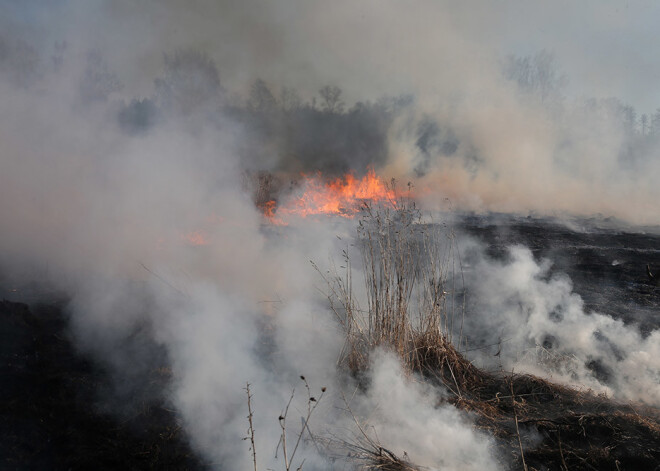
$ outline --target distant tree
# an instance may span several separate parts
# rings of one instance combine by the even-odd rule
[[[546,50],[543,50],[532,56],[518,57],[512,55],[507,58],[503,65],[504,74],[506,78],[516,83],[521,91],[537,97],[543,103],[551,99],[558,99],[561,95],[561,91],[566,84],[567,80],[564,75],[559,75],[557,71],[557,67],[554,55]]]
[[[281,91],[280,98],[281,107],[285,111],[294,111],[301,108],[302,101],[297,91],[293,88],[283,87]]]
[[[377,105],[391,112],[397,112],[414,104],[414,96],[411,94],[403,94],[397,96],[391,97],[387,96],[381,97],[377,100]]]
[[[658,108],[655,112],[651,118],[650,129],[650,133],[654,135],[655,136],[660,136],[660,108]]]
[[[649,132],[649,119],[647,114],[643,114],[640,119],[641,130],[642,136],[646,136]]]
[[[38,80],[42,74],[41,58],[37,50],[28,43],[22,40],[13,38],[10,39],[5,37],[0,32],[0,77],[8,80],[15,85],[21,87],[28,87]]]
[[[322,98],[324,100],[322,105],[323,107],[323,111],[331,113],[342,113],[344,108],[344,103],[341,99],[342,90],[336,86],[325,86],[319,90],[319,94]]]
[[[265,82],[261,79],[257,79],[252,85],[250,90],[250,94],[248,102],[248,106],[253,110],[263,112],[269,112],[275,110],[277,105],[277,101]]]
[[[80,91],[83,102],[106,101],[111,93],[119,91],[123,88],[123,84],[114,72],[109,71],[107,64],[98,50],[93,50],[87,53],[86,61],[86,65],[82,79],[80,83]]]
[[[204,105],[219,104],[224,92],[215,63],[203,52],[192,50],[185,50],[164,55],[164,69],[163,76],[155,80],[156,97],[165,110],[178,112],[186,116]]]
[[[158,112],[156,105],[152,100],[146,98],[141,100],[133,99],[128,105],[124,105],[120,110],[117,117],[120,128],[126,133],[134,135],[144,133],[150,129],[155,123],[157,118]]]
[[[66,41],[55,41],[53,47],[53,52],[51,56],[51,61],[53,69],[56,72],[60,70],[64,62],[64,55],[68,46]]]
[[[630,135],[634,134],[637,128],[637,113],[633,106],[629,105],[624,105],[621,111],[621,117],[625,132]]]
[[[621,101],[617,98],[613,97],[601,99],[590,98],[585,103],[585,108],[591,117],[600,119],[613,125],[617,126],[628,135],[632,136],[638,132],[638,124],[637,113],[634,107]]]

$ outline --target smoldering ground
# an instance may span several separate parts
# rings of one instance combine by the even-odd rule
[[[551,260],[536,260],[529,248],[512,245],[505,260],[495,260],[484,255],[483,246],[467,244],[465,248],[467,262],[472,264],[468,284],[471,295],[472,310],[480,314],[466,317],[467,332],[473,342],[475,360],[491,367],[530,372],[542,376],[551,376],[554,380],[570,385],[579,385],[622,399],[645,402],[657,407],[658,401],[656,385],[660,366],[654,361],[658,334],[657,328],[645,333],[640,332],[639,325],[625,323],[623,319],[587,310],[581,297],[574,291],[572,282],[566,274],[550,274]],[[481,349],[485,344],[490,348]]]

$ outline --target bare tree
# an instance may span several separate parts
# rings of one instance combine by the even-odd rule
[[[650,127],[650,133],[655,136],[660,135],[660,108],[658,108],[652,116],[651,118]]]
[[[175,111],[186,115],[203,105],[218,102],[224,91],[221,85],[218,71],[214,62],[205,53],[193,50],[185,50],[164,55],[164,73],[162,77],[155,80],[156,93],[161,105],[166,109]]]
[[[86,65],[82,79],[80,83],[80,92],[83,102],[106,101],[109,95],[122,89],[123,85],[117,75],[110,71],[106,63],[101,54],[98,50],[93,50],[87,53],[86,61]]]
[[[567,82],[566,76],[558,74],[556,62],[554,55],[546,50],[542,50],[534,55],[522,57],[509,56],[503,66],[505,78],[516,82],[520,90],[526,93],[537,97],[543,103],[548,101],[553,98],[556,99],[560,97],[561,91]]]
[[[253,110],[264,112],[273,111],[277,105],[277,101],[265,82],[261,79],[257,79],[251,87],[248,105]]]
[[[621,111],[621,116],[624,128],[627,134],[632,136],[637,128],[637,113],[635,109],[632,105],[624,105]]]
[[[640,119],[641,130],[642,136],[646,136],[648,134],[649,130],[649,119],[647,114],[642,114],[641,118]]]
[[[344,108],[344,103],[341,99],[342,90],[339,87],[326,85],[318,91],[320,95],[324,100],[323,105],[323,111],[331,113],[342,113]]]
[[[290,111],[295,111],[301,107],[302,101],[298,93],[295,89],[287,87],[283,87],[281,91],[280,97],[280,101],[282,109],[287,112]]]
[[[38,50],[28,43],[20,39],[4,37],[0,32],[0,78],[6,78],[14,84],[20,87],[27,87],[33,84],[39,79],[43,72],[41,60]]]

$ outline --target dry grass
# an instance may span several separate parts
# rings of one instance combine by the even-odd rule
[[[423,356],[427,354],[420,342],[423,338],[425,344],[451,342],[457,318],[462,320],[463,308],[456,306],[457,292],[455,284],[449,287],[448,283],[460,277],[455,240],[452,233],[435,224],[423,223],[420,212],[413,205],[401,199],[395,205],[378,208],[365,205],[362,219],[358,223],[358,241],[366,299],[364,309],[354,294],[353,279],[354,273],[352,257],[347,250],[343,251],[342,272],[335,271],[328,277],[319,271],[330,287],[330,303],[346,334],[346,345],[340,362],[354,373],[365,370],[369,363],[369,355],[377,346],[385,346],[399,354],[409,371],[418,370],[423,367]]]
[[[420,336],[413,339],[418,351],[415,372],[427,379],[443,386],[452,392],[448,402],[474,415],[476,427],[495,438],[494,456],[498,456],[503,469],[536,470],[550,469],[571,470],[620,470],[655,469],[660,463],[660,411],[651,408],[618,403],[590,392],[564,387],[530,375],[491,373],[476,368],[447,341],[441,336]],[[363,469],[381,469],[403,471],[423,469],[372,442],[362,442],[347,447],[358,461],[365,462]]]
[[[461,262],[452,232],[434,224],[425,224],[414,206],[402,202],[389,209],[366,207],[357,232],[362,270],[353,270],[350,253],[343,252],[342,274],[336,271],[326,279],[330,288],[329,300],[347,336],[340,363],[359,379],[368,368],[370,353],[377,347],[385,347],[397,353],[408,372],[422,377],[451,391],[451,404],[476,416],[476,426],[495,438],[495,454],[501,458],[503,466],[512,469],[536,470],[547,469],[593,470],[654,469],[660,464],[660,413],[656,408],[634,409],[629,405],[617,403],[589,392],[563,387],[534,376],[486,372],[476,367],[455,348],[462,343],[463,302],[465,293],[461,282],[456,288],[456,280],[462,280]],[[399,458],[363,433],[360,439],[344,445],[363,469],[402,470],[421,470],[405,458]],[[353,273],[362,271],[367,303],[363,309],[356,298],[353,285]]]

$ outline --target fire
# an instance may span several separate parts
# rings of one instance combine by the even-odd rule
[[[271,221],[275,220],[276,202],[277,201],[271,200],[263,204],[261,208],[265,217]]]
[[[262,208],[265,217],[275,224],[286,224],[285,220],[292,216],[305,217],[316,215],[334,215],[348,218],[352,218],[360,211],[364,204],[384,204],[396,207],[397,192],[375,174],[374,170],[370,169],[364,177],[358,179],[351,173],[328,182],[318,173],[312,176],[304,176],[304,181],[301,187],[301,193],[286,200],[282,206],[277,207],[275,200],[264,204]]]
[[[209,241],[208,236],[205,231],[199,230],[197,231],[190,232],[182,236],[182,238],[188,245],[195,246],[202,246],[209,245]]]

